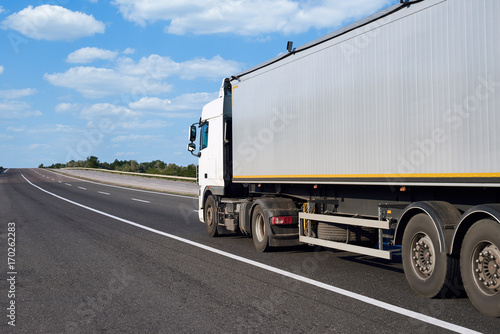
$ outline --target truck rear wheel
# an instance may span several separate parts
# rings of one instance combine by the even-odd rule
[[[217,211],[216,202],[213,196],[211,194],[206,200],[204,207],[204,220],[207,232],[211,237],[215,237],[218,236],[218,232],[217,225],[218,225],[217,218]]]
[[[420,295],[429,298],[433,298],[445,291],[445,284],[449,284],[453,281],[452,277],[459,274],[457,261],[448,257],[446,253],[441,253],[439,247],[439,237],[435,226],[430,217],[424,213],[419,213],[410,219],[404,233],[402,248],[402,257],[404,270],[407,281],[413,290]]]
[[[462,247],[460,260],[462,276],[465,289],[473,305],[480,311],[490,316],[496,317],[500,317],[500,229],[500,224],[490,219],[484,219],[475,223],[466,234]]]
[[[254,245],[256,249],[260,252],[265,252],[270,249],[269,242],[269,227],[266,221],[265,216],[263,211],[258,204],[253,211],[252,220],[252,236]]]

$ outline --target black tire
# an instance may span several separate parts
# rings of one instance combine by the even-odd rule
[[[453,287],[451,282],[456,282],[459,275],[458,265],[455,265],[456,259],[448,257],[446,253],[441,253],[438,233],[430,217],[424,213],[420,213],[411,218],[404,232],[402,248],[402,258],[405,275],[410,287],[418,294],[427,298],[444,297]]]
[[[354,226],[350,226],[342,224],[334,224],[330,223],[318,222],[317,229],[317,234],[319,239],[340,242],[345,242],[349,239],[349,243],[358,244],[376,244],[378,240],[378,230],[374,228],[362,227]]]
[[[204,207],[204,221],[206,229],[208,233],[211,237],[216,237],[218,236],[217,219],[217,210],[215,198],[211,195],[210,194],[206,200]]]
[[[269,241],[269,226],[266,221],[264,213],[260,206],[257,205],[254,209],[252,217],[252,236],[254,245],[256,249],[260,252],[266,252],[270,250]]]
[[[483,313],[493,317],[500,317],[500,224],[490,219],[485,219],[477,222],[470,228],[465,237],[463,242],[461,251],[460,264],[464,286],[470,300],[475,307]]]
[[[341,228],[335,225],[327,223],[319,222],[318,221],[317,228],[317,234],[319,239],[327,240],[331,241],[340,242],[346,242],[347,238],[347,232],[345,228]]]

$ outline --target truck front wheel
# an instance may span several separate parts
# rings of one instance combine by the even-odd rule
[[[439,247],[439,237],[435,226],[430,217],[424,213],[419,213],[410,219],[404,233],[402,248],[402,257],[404,270],[407,281],[413,290],[418,294],[425,297],[430,298],[438,296],[442,291],[445,292],[445,285],[453,281],[452,276],[457,274],[458,270],[458,261],[448,257],[446,253],[441,253]]]
[[[490,219],[484,219],[475,223],[466,234],[462,247],[460,264],[464,286],[471,302],[478,310],[490,316],[496,317],[500,317],[500,229],[500,224]]]
[[[259,205],[257,205],[254,210],[252,217],[252,235],[255,248],[260,252],[265,252],[270,249],[269,242],[269,227],[266,221],[265,216],[263,211]]]
[[[204,220],[207,232],[211,237],[215,237],[218,236],[218,232],[217,225],[218,225],[217,218],[217,211],[216,202],[213,196],[211,195],[206,199],[204,207]]]

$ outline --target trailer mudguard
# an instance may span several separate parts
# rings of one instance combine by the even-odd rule
[[[407,206],[399,220],[395,235],[395,245],[401,245],[405,229],[411,218],[417,214],[424,213],[430,217],[435,227],[439,237],[439,248],[441,253],[449,253],[451,242],[453,238],[453,230],[459,220],[461,215],[459,210],[449,203],[438,201],[427,201],[423,202],[415,202]]]
[[[450,253],[453,255],[459,256],[460,254],[462,244],[466,234],[470,227],[475,223],[480,220],[490,218],[494,219],[496,222],[500,223],[500,204],[487,204],[483,205],[479,205],[471,208],[464,213],[455,229],[452,240]]]

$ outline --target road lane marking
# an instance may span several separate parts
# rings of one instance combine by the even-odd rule
[[[87,188],[82,187],[78,186],[79,189],[83,190],[87,190]]]
[[[68,183],[64,183],[68,186],[72,186],[72,185]]]
[[[58,183],[62,183],[62,181],[58,181]]]
[[[21,173],[22,177],[31,185],[40,190],[52,196],[82,208],[107,217],[139,228],[204,250],[274,273],[317,287],[373,306],[436,326],[459,333],[480,333],[470,329],[451,323],[429,316],[378,300],[373,298],[362,295],[315,280],[277,268],[227,252],[183,238],[133,222],[93,208],[68,199],[48,191],[32,183]]]
[[[104,195],[110,195],[110,193],[99,191],[97,192]]]
[[[147,203],[151,203],[152,202],[144,200],[133,198],[131,198],[131,200],[139,202]]]

